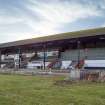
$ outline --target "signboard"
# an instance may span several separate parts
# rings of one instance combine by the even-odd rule
[[[58,57],[59,53],[59,51],[47,51],[46,53],[45,51],[45,56],[48,57],[54,56],[52,57]],[[42,58],[43,56],[44,58],[44,52],[38,52],[38,56]]]

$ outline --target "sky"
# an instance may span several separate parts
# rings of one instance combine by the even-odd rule
[[[74,31],[88,29],[93,28],[104,27],[105,25],[105,0],[0,0],[0,43],[10,42],[13,41],[31,38],[40,37],[48,35],[56,34],[61,33]]]

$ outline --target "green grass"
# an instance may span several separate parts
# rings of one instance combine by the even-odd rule
[[[8,75],[7,75],[0,75],[0,105],[105,105],[105,85],[104,83],[98,84],[99,83],[87,84],[81,84],[83,83],[78,84],[62,86],[58,86],[54,85],[54,82],[57,80],[63,79],[63,77],[53,77],[29,76]]]

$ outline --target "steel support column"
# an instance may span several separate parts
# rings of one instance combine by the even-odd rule
[[[21,68],[21,58],[22,54],[21,53],[21,49],[19,47],[19,53],[18,51],[19,57],[19,68]]]
[[[0,69],[1,67],[1,49],[0,51]]]
[[[46,44],[44,44],[43,49],[43,69],[45,70],[46,69],[45,65],[46,59]]]
[[[78,68],[79,70],[79,66],[80,58],[80,41],[77,41],[77,43],[78,55],[77,62],[78,60]]]

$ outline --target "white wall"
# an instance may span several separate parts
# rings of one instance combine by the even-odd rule
[[[84,67],[105,67],[105,60],[85,60],[85,64]]]
[[[73,61],[62,61],[62,64],[61,69],[67,69],[72,62]]]

